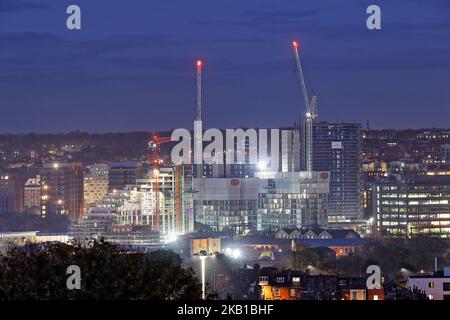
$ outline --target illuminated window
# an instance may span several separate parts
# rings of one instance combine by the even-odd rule
[[[273,292],[273,294],[275,297],[279,297],[280,295],[280,289],[279,288],[275,288]]]
[[[284,277],[277,277],[276,280],[277,283],[284,283]]]

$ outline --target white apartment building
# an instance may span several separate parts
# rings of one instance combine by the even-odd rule
[[[426,296],[431,300],[450,300],[450,267],[446,267],[443,271],[434,272],[434,275],[420,275],[410,276],[408,280],[408,287],[411,291],[415,288],[425,292]]]
[[[41,206],[41,182],[40,177],[39,175],[34,178],[31,178],[26,181],[24,188],[24,207],[25,209],[36,208],[40,208]]]

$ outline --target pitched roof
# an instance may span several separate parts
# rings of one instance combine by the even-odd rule
[[[360,246],[364,245],[368,240],[364,238],[333,238],[331,239],[298,239],[292,240],[297,245],[302,246],[302,245],[314,247],[321,247],[340,246],[345,247]]]
[[[318,235],[323,232],[327,232],[334,238],[344,238],[348,235],[353,233],[356,237],[360,237],[359,234],[352,229],[334,229],[314,228],[308,228],[310,229],[306,229],[302,230],[302,234],[305,234],[309,231],[311,231]]]
[[[295,231],[299,231],[299,232],[301,231],[297,228],[283,228],[278,231],[282,231],[280,230],[287,232],[285,233],[290,234]]]
[[[364,277],[344,276],[340,276],[338,277],[337,286],[343,289],[366,289],[366,278]]]
[[[241,237],[237,237],[232,240],[230,239],[229,238],[227,242],[232,242],[237,244],[246,245],[285,245],[289,246],[291,242],[290,243],[290,239],[280,239],[271,237],[259,236],[243,236]]]
[[[356,238],[360,238],[359,234],[353,230],[351,229],[327,229],[325,230],[333,236],[333,238],[346,238],[349,234],[354,235],[355,235]]]

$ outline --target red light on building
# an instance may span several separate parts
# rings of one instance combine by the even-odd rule
[[[233,179],[230,181],[231,185],[236,186],[238,186],[240,182],[239,181],[238,179]]]
[[[320,178],[323,179],[328,179],[329,177],[329,173],[327,172],[321,172],[320,174]]]

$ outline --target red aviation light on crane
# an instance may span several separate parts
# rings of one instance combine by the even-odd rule
[[[202,60],[197,60],[196,63],[197,67],[200,68],[201,68],[203,63]]]
[[[292,41],[292,45],[294,48],[298,48],[299,44],[300,43],[296,41]]]

